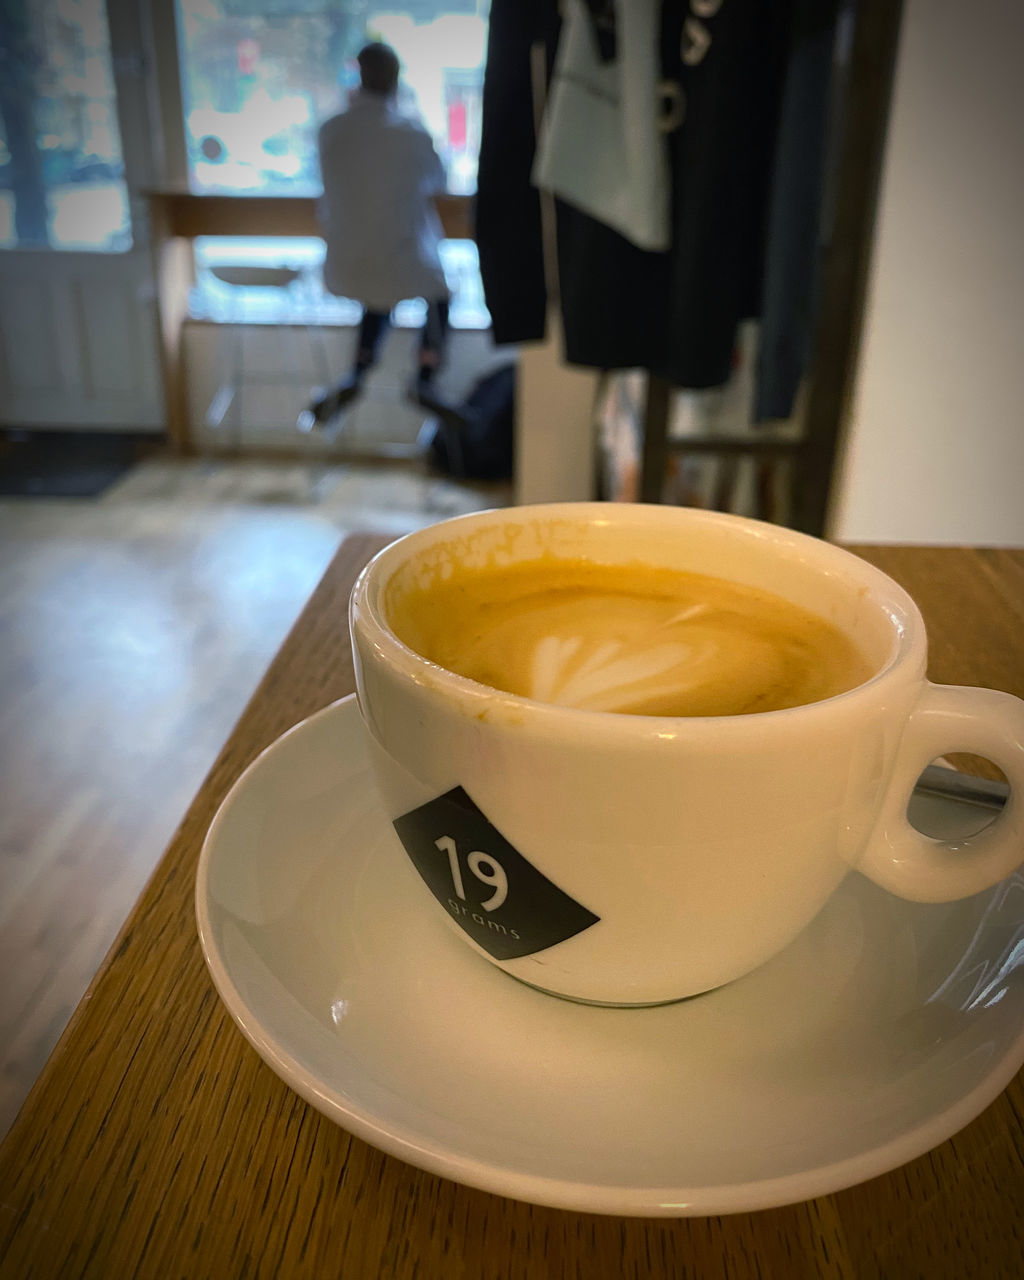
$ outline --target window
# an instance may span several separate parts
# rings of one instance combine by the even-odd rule
[[[399,0],[387,5],[352,0],[177,0],[189,176],[194,191],[307,195],[320,192],[315,136],[320,121],[342,108],[358,81],[357,52],[370,38],[384,39],[394,47],[403,64],[401,107],[423,119],[445,163],[451,192],[466,194],[475,190],[486,38],[488,0]]]
[[[320,279],[325,247],[319,239],[300,238],[215,236],[195,240],[196,283],[190,298],[189,308],[191,317],[222,322],[279,323],[285,318],[297,323],[358,324],[362,308],[352,300],[330,296],[324,290]],[[454,239],[441,242],[441,258],[451,296],[450,324],[456,329],[487,330],[491,320],[486,308],[475,242]],[[280,290],[223,286],[213,274],[213,267],[241,265],[286,266],[299,271],[295,284],[285,297]],[[391,318],[395,327],[420,328],[425,321],[425,302],[411,298],[397,305]]]
[[[383,39],[394,47],[402,63],[400,108],[417,115],[431,133],[447,170],[449,190],[459,195],[475,192],[489,0],[394,0],[390,5],[338,0],[177,0],[183,105],[190,185],[198,193],[317,195],[321,192],[315,135],[321,121],[342,108],[359,81],[356,53],[371,39]],[[288,302],[293,316],[345,324],[358,321],[358,305],[325,294],[319,279],[324,250],[322,241],[215,237],[196,242],[197,285],[191,299],[191,314],[220,320],[239,314],[239,289],[227,293],[210,274],[213,267],[242,261],[296,267],[301,276]],[[451,323],[457,328],[485,328],[489,325],[474,243],[448,240],[441,254],[452,295]],[[249,289],[243,299],[247,323],[279,316],[282,301]],[[423,302],[409,300],[395,310],[395,325],[421,325]]]
[[[116,252],[131,249],[132,239],[104,0],[8,0],[0,5],[0,248],[44,248]]]

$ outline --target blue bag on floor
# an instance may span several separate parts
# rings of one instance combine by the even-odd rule
[[[427,443],[427,456],[432,467],[445,474],[466,479],[501,480],[512,478],[514,463],[515,365],[511,364],[491,372],[476,383],[465,400],[452,415],[439,415]]]

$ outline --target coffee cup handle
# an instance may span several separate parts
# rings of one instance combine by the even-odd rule
[[[987,689],[927,684],[907,723],[880,817],[857,869],[884,888],[901,897],[920,902],[945,902],[967,897],[999,882],[1024,862],[1024,701],[1011,695]],[[974,753],[997,764],[1007,776],[1011,791],[1003,811],[981,832],[953,843],[924,836],[908,823],[907,810],[910,795],[923,769],[940,756],[955,752]]]

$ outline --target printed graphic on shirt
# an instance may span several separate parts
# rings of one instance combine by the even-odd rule
[[[556,886],[509,843],[461,787],[457,787],[395,820],[393,825],[409,857],[429,889],[465,932],[495,959],[507,961],[543,950],[578,934],[597,922],[600,918]]]

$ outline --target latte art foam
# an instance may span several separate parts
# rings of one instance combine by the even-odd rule
[[[679,716],[733,715],[780,709],[828,698],[867,680],[871,669],[847,637],[827,622],[770,594],[703,575],[639,566],[616,568],[553,560],[463,572],[389,600],[387,610],[398,638],[429,660],[482,684],[550,704],[603,712]]]

